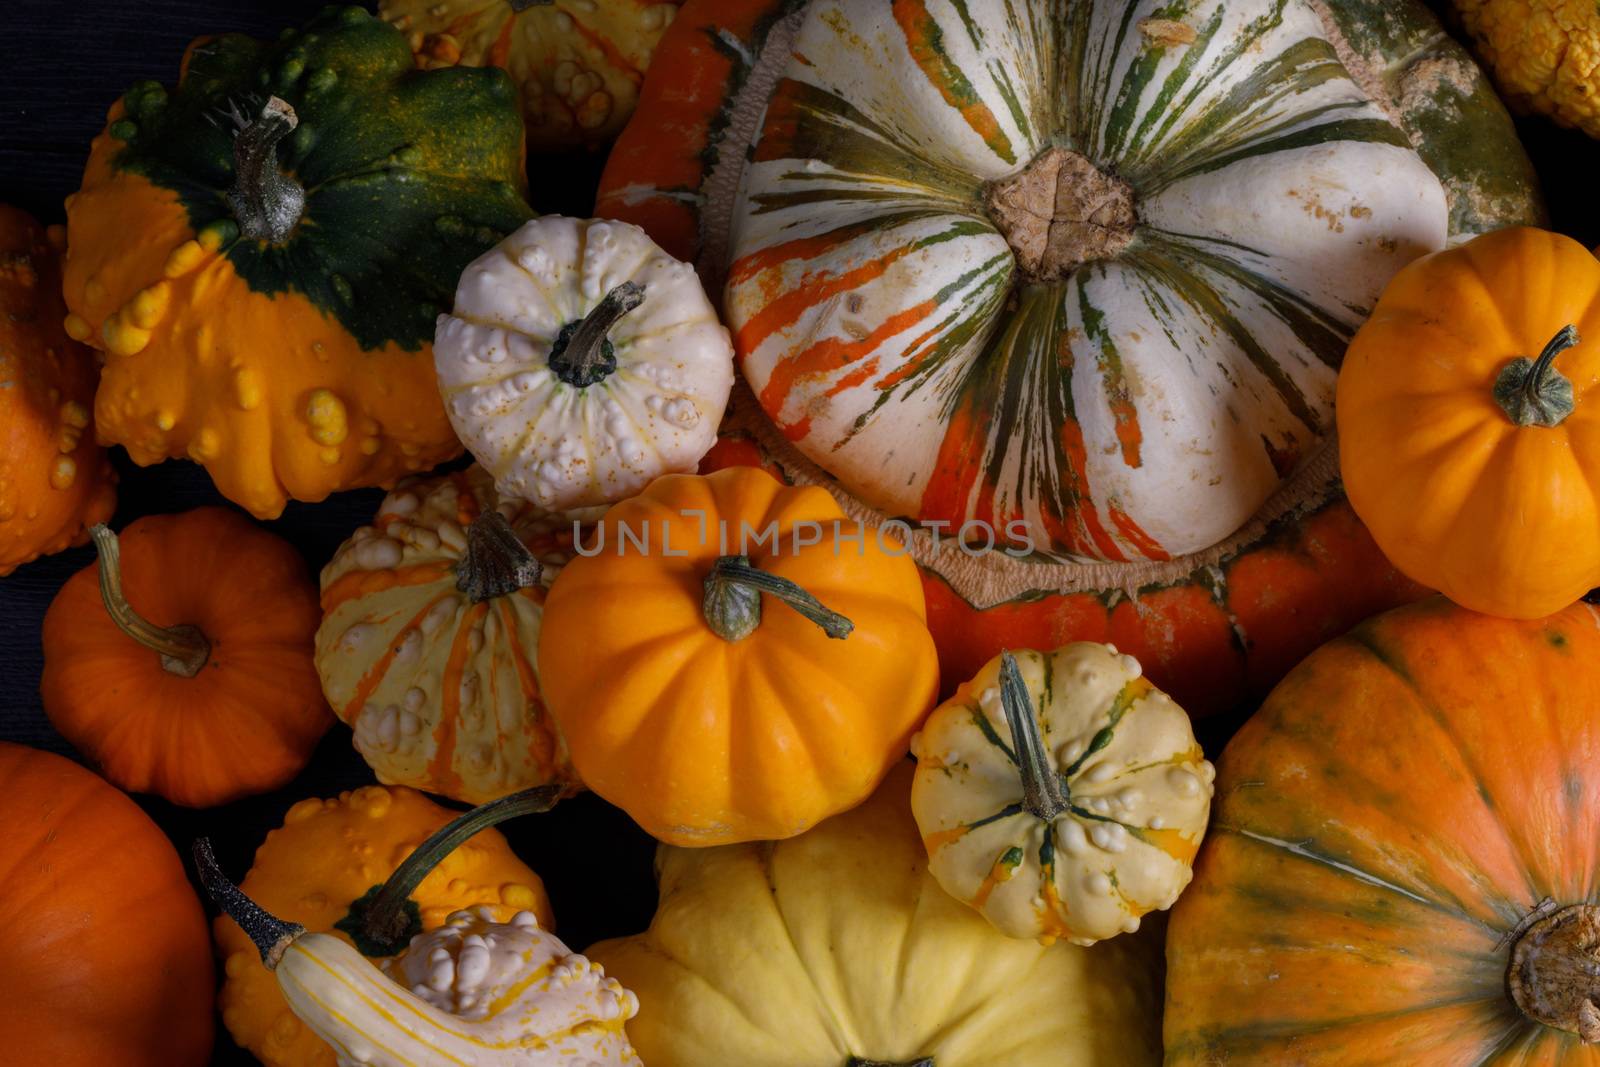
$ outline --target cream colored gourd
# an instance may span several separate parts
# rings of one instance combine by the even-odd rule
[[[1186,712],[1143,677],[1139,662],[1107,645],[1081,641],[1050,652],[1001,653],[932,714],[911,745],[918,761],[911,805],[929,855],[930,872],[946,891],[980,911],[1001,931],[1013,937],[1088,944],[1139,928],[1141,915],[1171,906],[1192,878],[1192,863],[1206,828],[1215,772],[1194,737]]]
[[[385,499],[371,525],[357,530],[323,570],[321,577],[323,620],[316,637],[316,661],[326,697],[337,715],[353,728],[355,745],[383,782],[409,786],[476,804],[525,788],[573,780],[565,743],[542,702],[535,661],[546,588],[570,554],[574,518],[549,516],[528,505],[500,501],[486,473],[475,467],[440,477],[403,483]]]
[[[661,474],[691,472],[713,443],[733,382],[733,348],[692,267],[667,256],[640,228],[624,223],[550,216],[527,223],[465,269],[457,292],[454,314],[440,317],[433,352],[448,415],[462,442],[493,475],[499,492],[552,511],[613,503],[635,494]]]
[[[334,1049],[340,1067],[426,1067],[442,1064],[471,1064],[475,1067],[621,1067],[640,1063],[623,1030],[638,1009],[637,999],[596,965],[541,928],[533,912],[519,912],[507,923],[496,922],[488,907],[453,913],[442,927],[415,937],[406,950],[377,967],[345,940],[278,920],[260,909],[222,877],[205,842],[196,847],[204,883],[221,907],[251,935],[295,1015]]]

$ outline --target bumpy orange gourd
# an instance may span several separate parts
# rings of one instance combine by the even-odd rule
[[[263,908],[314,933],[329,933],[355,943],[347,932],[334,926],[349,915],[353,905],[386,880],[430,835],[457,815],[408,788],[369,786],[328,799],[305,799],[287,810],[282,827],[269,832],[240,888]],[[231,918],[215,919],[215,938],[225,962],[226,977],[218,998],[223,1020],[235,1041],[253,1053],[267,1067],[335,1067],[335,1052],[294,1016],[252,941]],[[533,911],[544,929],[553,929],[553,919],[542,881],[513,854],[500,832],[486,828],[445,856],[409,897],[417,906],[414,930],[438,929],[453,912],[482,906],[489,908],[495,921],[509,921],[518,911]]]
[[[1569,237],[1527,227],[1496,232],[1416,262],[1395,277],[1348,351],[1339,380],[1337,414],[1343,479],[1352,504],[1387,556],[1409,576],[1472,609],[1506,617],[1537,618],[1557,611],[1600,584],[1600,277],[1600,260]]]
[[[115,103],[90,151],[81,189],[67,201],[69,244],[64,283],[68,333],[106,353],[94,414],[100,439],[121,444],[140,465],[185,457],[205,465],[221,493],[261,518],[276,517],[289,499],[319,501],[338,489],[387,484],[460,453],[435,383],[431,347],[435,318],[450,302],[461,268],[527,219],[522,128],[511,81],[499,70],[418,71],[403,35],[368,12],[351,6],[327,9],[304,26],[267,43],[233,34],[201,39],[188,49],[176,87],[141,81]]]
[[[1238,1065],[1461,1067],[1590,1067],[1600,1061],[1600,980],[1594,962],[1600,900],[1600,610],[1581,604],[1534,622],[1491,618],[1433,599],[1377,617],[1314,653],[1282,682],[1219,759],[1213,819],[1190,886],[1177,903],[1169,927],[1165,1046],[1167,1067]]]
[[[0,577],[33,559],[84,541],[86,527],[109,518],[115,505],[114,476],[104,450],[97,445],[90,422],[97,372],[90,352],[67,337],[63,329],[59,256],[66,236],[58,226],[47,231],[23,211],[0,204]]]
[[[129,525],[119,538],[100,526],[93,531],[102,560],[68,579],[45,615],[41,699],[54,727],[125,790],[156,793],[180,805],[206,807],[281,786],[300,770],[332,722],[314,668],[312,642],[319,618],[316,591],[295,548],[229,509],[210,507],[174,515],[148,516]]]
[[[204,914],[169,840],[133,802],[92,773],[56,755],[0,741],[0,819],[6,830],[0,837],[0,931],[0,1033],[4,1034],[0,1060],[21,1067],[200,1067],[211,1059],[213,1025],[210,998],[214,976]]]
[[[907,749],[908,738],[934,701],[939,676],[917,569],[890,533],[856,525],[823,488],[788,488],[762,470],[733,467],[708,476],[669,475],[610,510],[578,557],[565,568],[548,595],[538,657],[546,701],[565,737],[581,780],[663,842],[692,846],[787,838],[863,800]]]
[[[1600,136],[1600,9],[1590,0],[1454,0],[1454,5],[1505,99],[1516,109],[1548,115],[1561,125],[1578,127],[1591,136]]]
[[[507,3],[484,3],[477,0],[380,0],[379,14],[407,34],[420,66],[429,70],[456,65],[503,67],[519,86],[530,146],[543,151],[602,146],[611,140],[631,118],[653,51],[685,0],[511,0]]]

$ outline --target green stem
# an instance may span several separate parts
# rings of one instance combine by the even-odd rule
[[[208,894],[221,910],[238,924],[257,947],[264,965],[271,971],[275,968],[290,943],[305,932],[304,927],[278,919],[260,907],[223,874],[215,859],[209,840],[201,837],[193,843],[192,851],[202,885]]]
[[[516,592],[539,582],[544,568],[519,538],[503,514],[491,507],[472,522],[467,531],[467,550],[457,568],[457,589],[477,604]]]
[[[1033,699],[1022,678],[1016,660],[1008,650],[1001,655],[1000,692],[1003,711],[1011,734],[1024,790],[1023,809],[1041,820],[1052,820],[1069,808],[1070,802],[1060,777],[1049,764],[1033,709]]]
[[[617,369],[617,361],[614,348],[607,335],[617,321],[640,305],[645,297],[645,287],[629,280],[612,289],[583,319],[567,324],[559,333],[548,359],[549,365],[561,381],[576,388],[587,388],[603,380]]]
[[[306,195],[303,186],[280,171],[277,150],[278,143],[299,124],[295,110],[285,101],[275,96],[269,99],[256,119],[241,126],[234,139],[235,184],[226,197],[243,236],[273,244],[281,243],[292,233],[302,217]]]
[[[98,575],[102,601],[110,618],[124,634],[144,647],[159,654],[162,667],[170,673],[187,678],[195,678],[209,661],[210,643],[197,627],[185,624],[165,628],[156,626],[138,614],[127,601],[123,593],[120,560],[120,543],[116,534],[103,524],[96,524],[89,531],[98,553]]]
[[[1575,404],[1572,382],[1553,367],[1557,356],[1580,343],[1581,338],[1575,325],[1568,325],[1558,332],[1535,360],[1519,357],[1506,366],[1496,380],[1493,390],[1494,398],[1508,418],[1517,426],[1555,427],[1561,424],[1573,411]]]
[[[549,811],[564,794],[564,786],[551,784],[514,793],[466,812],[431,835],[380,886],[376,886],[352,906],[349,914],[335,925],[350,935],[360,950],[368,956],[389,956],[400,952],[419,929],[417,906],[409,897],[432,870],[450,853],[481,831],[518,816]]]
[[[848,637],[854,627],[850,619],[831,610],[794,582],[754,568],[747,556],[727,555],[718,558],[704,581],[703,615],[709,627],[724,640],[735,642],[746,638],[760,626],[762,615],[762,593],[772,595],[823,629],[829,638],[840,639]]]

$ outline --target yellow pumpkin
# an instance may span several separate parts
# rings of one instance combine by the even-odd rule
[[[183,456],[205,465],[222,494],[264,519],[278,515],[288,499],[316,501],[339,489],[385,484],[459,454],[434,378],[431,344],[437,314],[448,306],[462,268],[527,219],[521,125],[509,80],[498,70],[417,71],[403,35],[358,7],[332,8],[271,43],[228,34],[191,45],[176,88],[141,81],[111,108],[106,129],[92,145],[81,190],[67,201],[69,247],[64,280],[68,333],[106,353],[94,417],[101,440],[122,444],[140,465]]]
[[[660,907],[649,929],[639,936],[595,944],[586,954],[639,998],[639,1014],[627,1024],[629,1037],[648,1067],[889,1067],[1129,1067],[1160,1064],[1160,938],[1154,929],[1089,947],[1008,938],[934,882],[907,801],[913,768],[903,760],[869,801],[791,840],[700,849],[663,847],[657,855]]]
[[[454,65],[503,67],[520,88],[530,147],[540,152],[604,145],[619,133],[631,116],[654,49],[685,0],[513,0],[487,3],[475,0],[379,0],[379,14],[407,34],[419,65],[429,70]]]
[[[786,487],[760,469],[735,466],[708,476],[670,475],[657,479],[643,494],[614,506],[549,591],[539,649],[540,674],[548,705],[566,737],[575,767],[585,784],[662,841],[685,846],[787,838],[866,798],[897,759],[937,694],[937,664],[916,566],[888,531],[861,528],[846,518],[826,489]]]
[[[1144,678],[1139,661],[1106,645],[1080,641],[1049,653],[1002,653],[933,713],[912,743],[918,764],[911,801],[936,880],[953,896],[973,906],[1006,935],[1087,944],[1138,929],[1147,912],[1171,907],[1192,877],[1192,863],[1206,828],[1214,777],[1182,708]]]
[[[328,702],[353,731],[355,745],[383,782],[406,785],[475,803],[551,782],[575,784],[562,735],[545,709],[534,661],[547,586],[571,553],[573,521],[547,515],[526,504],[500,501],[486,472],[475,466],[463,472],[403,483],[384,500],[372,525],[358,529],[321,572],[323,620],[316,638],[316,661]]]
[[[288,809],[282,827],[269,833],[241,887],[250,897],[278,916],[316,932],[354,941],[344,928],[335,928],[429,837],[457,815],[407,788],[370,786],[327,799],[308,798]],[[235,1040],[268,1067],[335,1067],[334,1051],[294,1016],[248,934],[229,917],[218,917],[213,931],[225,965],[225,979],[218,998],[223,1022]],[[520,911],[532,911],[546,929],[553,925],[548,900],[539,877],[517,859],[500,833],[487,828],[445,856],[409,895],[415,906],[413,927],[420,932],[438,928],[457,910],[487,906],[497,921],[506,921]]]
[[[1502,95],[1515,109],[1546,114],[1562,125],[1578,127],[1591,136],[1600,137],[1600,9],[1590,0],[1453,0],[1463,25],[1473,38]]]
[[[1349,349],[1340,374],[1336,407],[1343,478],[1351,503],[1385,554],[1408,576],[1479,612],[1513,618],[1540,618],[1560,610],[1600,584],[1600,268],[1600,260],[1574,240],[1548,231],[1519,228],[1496,232],[1411,264],[1392,281]]]
[[[0,204],[0,578],[35,558],[85,541],[88,527],[109,519],[115,506],[114,473],[89,424],[97,375],[91,353],[64,335],[59,262],[65,235],[58,226],[47,230],[21,210]]]

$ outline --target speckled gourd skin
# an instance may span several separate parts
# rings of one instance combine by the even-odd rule
[[[1025,793],[1015,757],[1017,746],[1001,704],[999,659],[994,660],[931,714],[911,746],[919,762],[912,790],[912,807],[937,881],[958,900],[968,902],[1008,936],[1089,943],[1137,930],[1145,913],[1170,907],[1190,881],[1192,862],[1205,832],[1215,772],[1195,740],[1186,712],[1143,677],[1138,661],[1106,645],[1081,641],[1046,654],[1026,649],[1015,654],[1050,770],[1063,776],[1069,808],[1047,821],[1021,809]]]
[[[640,1012],[627,1028],[635,1048],[649,1067],[843,1067],[849,1058],[903,1065],[931,1055],[936,1067],[1153,1067],[1159,1063],[1160,938],[1153,929],[1087,948],[1008,938],[934,882],[907,803],[913,767],[903,760],[865,804],[788,841],[693,849],[663,846],[656,860],[661,904],[649,929],[638,936],[599,943],[586,953],[639,998]]]
[[[301,935],[288,946],[274,973],[295,1015],[337,1049],[340,1067],[430,1067],[445,1063],[469,1063],[479,1067],[627,1067],[641,1063],[624,1034],[624,1023],[637,1012],[637,998],[539,925],[538,917],[526,910],[498,923],[489,909],[479,908],[454,913],[443,925],[414,939],[406,951],[376,967],[343,941],[324,934]]]
[[[483,3],[472,0],[381,0],[378,13],[405,33],[421,67],[431,69],[458,64],[473,66],[491,65],[505,68],[519,87],[530,147],[537,151],[557,151],[580,147],[596,148],[612,140],[631,116],[655,47],[684,0],[547,0],[543,2]]]
[[[572,520],[543,514],[527,504],[500,503],[484,470],[475,466],[465,471],[401,484],[381,505],[372,525],[358,529],[321,572],[323,619],[317,635],[316,662],[330,706],[354,730],[354,744],[383,782],[411,786],[471,803],[482,803],[520,789],[575,780],[562,735],[544,705],[535,662],[546,591],[571,554]],[[514,531],[545,566],[536,585],[477,604],[457,587],[457,570],[466,549],[467,526],[485,510],[499,507]]]
[[[457,815],[410,789],[370,786],[327,799],[308,798],[288,809],[282,827],[269,832],[240,888],[266,911],[313,932],[348,939],[332,925],[345,917],[352,903],[384,880],[431,834]],[[218,998],[223,1021],[235,1041],[255,1055],[266,1067],[335,1067],[335,1052],[294,1016],[254,944],[232,919],[217,917],[213,929],[226,976]],[[546,930],[554,924],[543,885],[536,874],[516,858],[498,830],[485,829],[445,857],[413,893],[424,931],[438,928],[455,912],[479,906],[489,907],[496,921],[509,921],[517,912],[532,911]]]
[[[465,446],[494,475],[499,493],[553,510],[611,504],[636,494],[662,473],[691,473],[714,442],[734,381],[732,344],[692,267],[665,254],[640,228],[626,223],[547,216],[529,222],[464,270],[452,312],[439,318],[434,347],[435,364],[448,415]],[[561,341],[619,287],[638,285],[640,302],[609,327],[605,340],[616,368],[586,387],[566,380],[551,360],[571,357]]]
[[[409,472],[425,470],[460,452],[437,395],[430,350],[434,322],[464,265],[526,219],[521,128],[508,78],[495,70],[416,71],[402,35],[359,8],[331,9],[270,44],[235,35],[204,39],[191,46],[176,89],[141,81],[111,108],[106,130],[94,141],[81,190],[68,200],[67,331],[105,352],[106,364],[94,411],[101,440],[123,444],[141,465],[183,456],[204,464],[222,493],[260,517],[275,517],[288,499],[319,500],[336,490],[389,483]],[[281,244],[242,236],[227,194],[235,182],[233,133],[237,120],[255,120],[270,95],[288,101],[299,123],[276,147],[280,171],[309,189],[300,223]]]
[[[97,443],[90,422],[97,373],[91,352],[67,337],[62,328],[63,307],[60,292],[60,259],[66,235],[59,227],[45,228],[19,209],[0,204],[0,577],[29,561],[85,541],[87,527],[110,518],[115,504],[115,477],[105,452]]]

